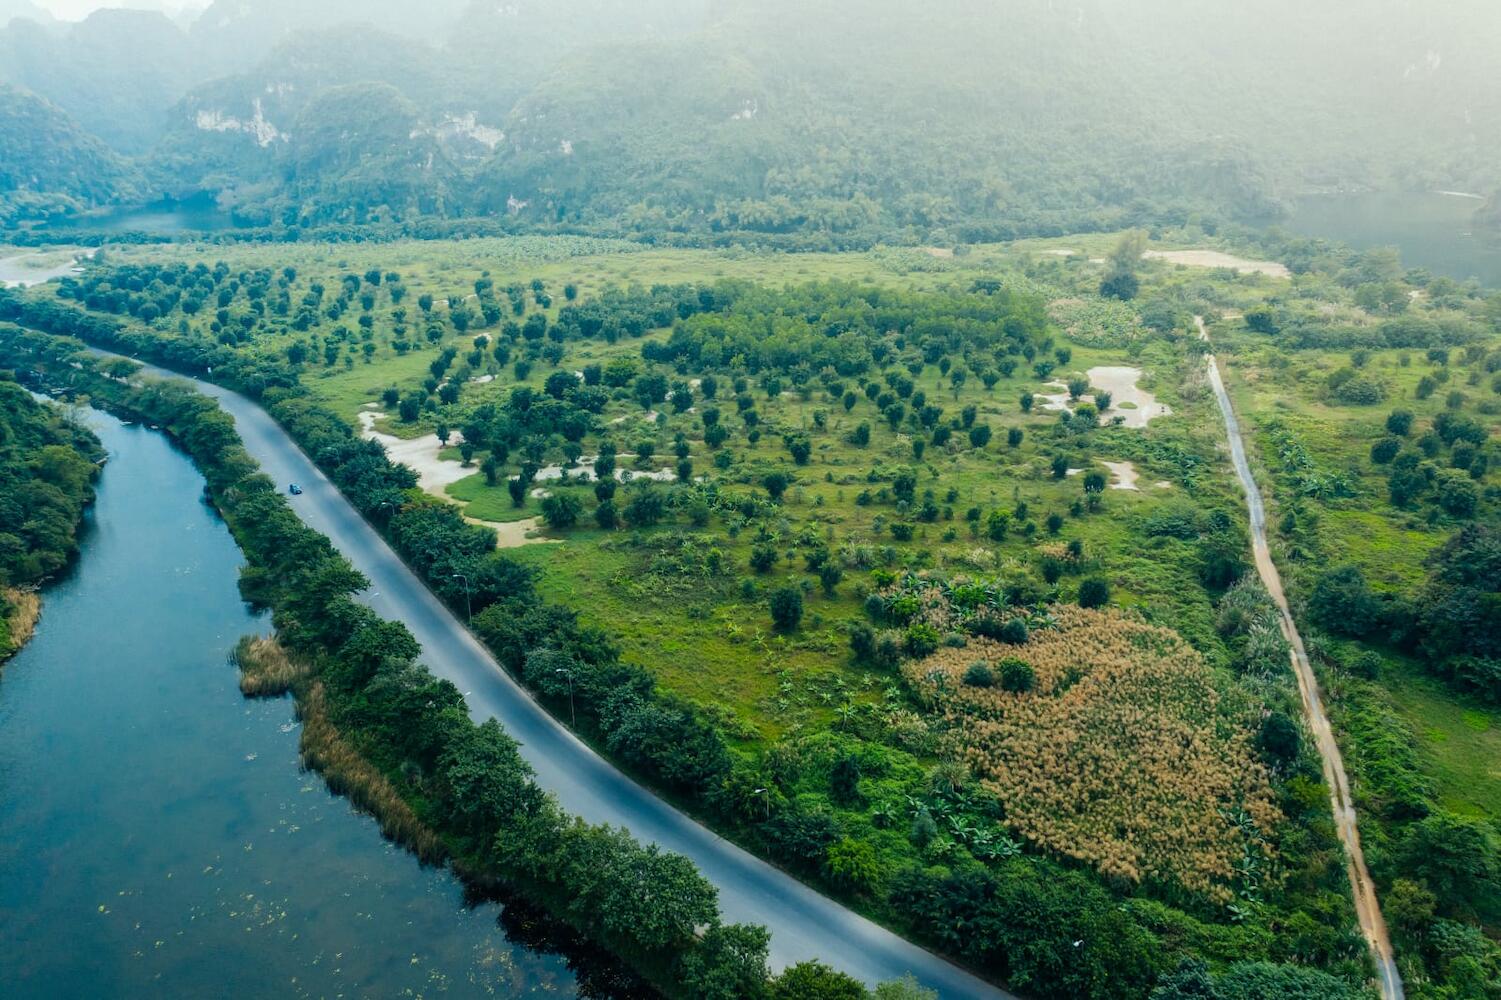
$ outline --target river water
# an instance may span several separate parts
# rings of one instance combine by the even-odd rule
[[[561,956],[530,951],[506,939],[494,904],[468,905],[457,881],[383,840],[374,822],[328,793],[318,776],[300,772],[291,701],[245,702],[226,657],[240,635],[268,628],[241,603],[235,583],[242,557],[221,520],[201,501],[203,479],[161,435],[91,412],[90,419],[110,453],[78,565],[48,592],[38,635],[0,674],[0,994],[9,1000],[140,997],[577,996],[575,980]]]
[[[1460,280],[1475,277],[1488,287],[1501,288],[1501,245],[1487,242],[1474,228],[1474,215],[1484,204],[1482,199],[1437,193],[1375,193],[1310,197],[1299,202],[1285,228],[1300,235],[1341,241],[1362,249],[1383,246],[1396,246],[1406,266],[1425,268],[1435,274]]]

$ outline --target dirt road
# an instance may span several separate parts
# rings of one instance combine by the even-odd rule
[[[1383,1000],[1404,1000],[1405,994],[1375,889],[1365,863],[1357,823],[1357,817],[1340,751],[1324,708],[1318,683],[1287,602],[1279,572],[1268,550],[1264,504],[1249,464],[1242,434],[1214,355],[1207,354],[1208,375],[1224,419],[1233,464],[1247,499],[1254,559],[1259,576],[1278,607],[1282,631],[1291,648],[1291,659],[1300,689],[1307,724],[1314,735],[1322,761],[1325,781],[1330,790],[1332,813],[1347,856],[1348,872],[1359,922],[1377,968]],[[1194,317],[1202,340],[1210,342],[1202,317]]]

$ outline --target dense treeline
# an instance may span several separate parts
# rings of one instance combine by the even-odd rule
[[[767,973],[767,934],[762,928],[720,924],[716,890],[683,858],[638,843],[624,830],[591,826],[569,817],[536,784],[515,743],[493,720],[478,726],[469,719],[461,693],[420,666],[416,641],[402,624],[385,621],[353,598],[367,583],[324,537],[306,527],[242,448],[230,417],[207,398],[174,383],[128,384],[117,364],[80,357],[78,344],[10,328],[3,332],[7,360],[23,362],[105,402],[160,424],[187,450],[208,481],[208,489],[248,558],[240,588],[249,602],[271,608],[278,633],[287,650],[311,661],[332,715],[342,732],[394,782],[425,824],[439,832],[446,852],[469,874],[499,881],[531,896],[641,970],[670,996],[695,997],[863,997],[860,985],[813,962],[794,967],[775,980]],[[466,527],[439,517],[437,531],[461,532]],[[409,517],[420,522],[428,512],[414,508]],[[521,574],[510,582],[525,587]]]
[[[103,455],[99,442],[91,432],[66,417],[57,407],[36,401],[5,372],[0,372],[0,660],[14,652],[16,636],[11,635],[9,623],[18,603],[11,588],[36,586],[63,568],[76,552],[78,531],[85,507],[93,500],[93,484]]]
[[[685,363],[701,371],[728,367],[789,376],[794,388],[825,371],[847,379],[889,366],[928,365],[947,357],[978,378],[1007,376],[1052,348],[1044,304],[1037,296],[1018,294],[995,283],[983,282],[968,295],[925,295],[872,287],[833,283],[786,290],[739,288],[728,307],[678,323],[666,344],[645,346],[643,357],[671,364]]]
[[[1414,652],[1430,671],[1494,704],[1501,704],[1501,533],[1494,524],[1476,523],[1461,528],[1430,556],[1428,580],[1420,591],[1410,596],[1378,593],[1371,588],[1358,566],[1339,566],[1320,575],[1308,595],[1309,611],[1316,624],[1336,635],[1394,644]]]

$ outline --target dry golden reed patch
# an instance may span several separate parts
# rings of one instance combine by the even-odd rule
[[[332,792],[349,798],[356,807],[375,817],[387,837],[411,850],[424,862],[437,863],[447,854],[440,838],[422,822],[391,781],[345,740],[329,717],[325,692],[322,683],[314,681],[298,689],[297,710],[302,723],[301,754],[305,767],[320,774]]]
[[[310,670],[307,664],[291,659],[275,637],[244,636],[240,639],[230,658],[241,671],[240,688],[245,697],[278,697],[291,691],[297,683],[309,676]]]
[[[0,609],[9,608],[5,623],[6,634],[0,637],[0,662],[8,658],[20,650],[32,638],[41,614],[41,596],[35,591],[7,588],[4,593],[4,600]]]
[[[290,691],[295,694],[297,715],[302,724],[300,747],[303,766],[320,774],[332,793],[349,798],[357,808],[375,817],[387,837],[411,850],[423,861],[437,863],[447,854],[439,837],[421,821],[393,783],[342,736],[329,714],[323,683],[313,679],[311,665],[299,658],[290,656],[275,637],[245,636],[238,643],[230,658],[241,670],[240,688],[245,697],[277,697]]]
[[[1005,803],[1008,823],[1033,842],[1122,878],[1176,883],[1219,900],[1228,899],[1235,865],[1280,819],[1265,770],[1253,752],[1249,731],[1220,714],[1210,672],[1199,654],[1175,633],[1114,611],[1061,607],[1053,610],[1058,628],[1034,631],[1028,644],[1016,647],[978,638],[964,648],[947,648],[903,668],[909,681],[955,729],[972,772]],[[965,684],[965,672],[978,659],[994,665],[1007,658],[1022,659],[1036,670],[1036,688],[1027,694]]]

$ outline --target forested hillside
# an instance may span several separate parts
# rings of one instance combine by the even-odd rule
[[[1280,0],[1250,8],[1151,0],[1125,5],[1104,0],[924,3],[769,0],[753,5],[664,0],[624,7],[596,0],[426,5],[421,18],[402,4],[216,4],[186,32],[159,15],[105,11],[61,34],[21,21],[0,33],[0,73],[48,97],[122,152],[141,155],[158,195],[220,194],[249,224],[298,227],[426,218],[512,217],[512,227],[570,227],[702,239],[733,231],[834,243],[877,238],[960,242],[1202,218],[1208,222],[1273,220],[1295,194],[1342,188],[1496,188],[1501,102],[1484,60],[1501,46],[1501,29],[1482,0],[1419,8],[1399,0],[1372,0],[1366,17]],[[359,125],[351,134],[325,129],[330,111],[355,104]],[[346,147],[341,161],[326,148],[330,134]]]
[[[0,84],[0,179],[0,224],[9,224],[14,218],[84,210],[136,192],[136,178],[133,168],[96,139],[84,132],[63,112],[35,96]]]

